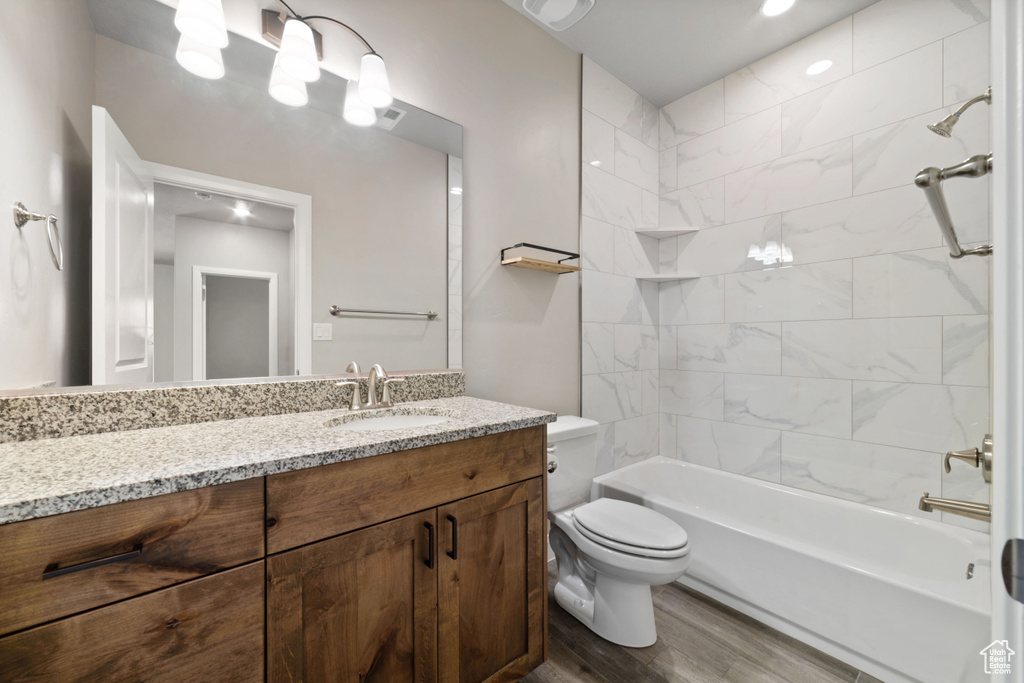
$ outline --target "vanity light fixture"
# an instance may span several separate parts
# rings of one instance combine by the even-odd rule
[[[761,6],[760,11],[762,15],[769,17],[777,16],[787,11],[794,5],[796,0],[764,0]]]
[[[347,84],[345,94],[345,99],[343,107],[343,119],[348,123],[355,126],[363,127],[372,126],[376,121],[376,113],[373,107],[360,97],[358,90],[358,82],[351,80]]]
[[[805,74],[813,76],[823,73],[832,67],[833,61],[825,59],[814,63],[807,68]]]
[[[189,72],[206,79],[218,79],[223,77],[225,73],[221,50],[201,43],[187,35],[182,34],[179,40],[175,57],[179,64]]]
[[[278,65],[282,54],[278,53],[275,59],[269,86],[269,93],[276,100],[288,106],[303,106],[308,103],[308,96],[305,82],[288,74]]]
[[[215,79],[223,78],[224,70],[221,49],[228,45],[228,37],[221,0],[180,0],[176,9],[174,22],[181,35],[177,46],[175,58],[184,69],[202,78]]]

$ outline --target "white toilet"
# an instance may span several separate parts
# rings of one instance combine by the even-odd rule
[[[600,636],[617,644],[632,647],[644,647],[654,644],[657,638],[650,586],[673,582],[684,573],[689,563],[689,546],[686,532],[668,517],[638,504],[603,498],[587,503],[595,473],[598,422],[574,416],[562,416],[548,426],[548,514],[550,522],[550,544],[558,563],[558,579],[554,592],[557,603]]]

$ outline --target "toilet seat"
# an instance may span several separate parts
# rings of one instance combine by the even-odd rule
[[[679,525],[661,513],[636,504],[618,500],[602,498],[572,510],[573,525],[580,533],[592,541],[604,547],[644,557],[669,559],[685,556],[689,551],[687,534]]]

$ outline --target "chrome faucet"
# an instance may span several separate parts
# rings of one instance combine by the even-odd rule
[[[367,400],[363,402],[360,389],[360,382],[356,380],[349,380],[335,383],[337,387],[352,386],[353,391],[349,407],[352,411],[377,408],[392,407],[394,403],[390,395],[389,386],[392,383],[405,381],[403,378],[390,378],[380,364],[375,364],[371,369],[368,375],[368,383]],[[359,373],[358,364],[354,362],[349,364],[346,372],[353,373]],[[378,383],[382,388],[382,397],[380,401],[377,400]]]

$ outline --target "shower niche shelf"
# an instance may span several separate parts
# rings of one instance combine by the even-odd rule
[[[686,272],[660,274],[645,274],[637,275],[636,279],[641,281],[668,282],[691,280],[700,278],[700,274],[691,270]]]
[[[664,239],[686,234],[692,234],[698,232],[700,228],[694,227],[680,226],[682,227],[669,227],[661,228],[641,229],[635,230],[636,234],[657,239]]]
[[[580,267],[562,263],[565,261],[579,259],[580,254],[527,243],[518,243],[518,244],[502,249],[500,253],[500,265],[535,270],[557,274],[563,274],[581,271]],[[552,261],[522,256],[518,256],[506,258],[505,252],[513,249],[526,248],[564,255],[566,257],[556,261]]]

